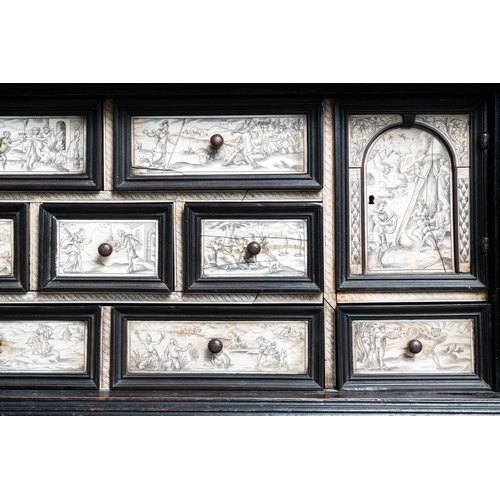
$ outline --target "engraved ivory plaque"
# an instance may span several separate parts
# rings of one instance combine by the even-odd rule
[[[7,372],[15,372],[44,373],[48,372],[85,373],[87,361],[87,322],[78,321],[0,321],[0,373]]]
[[[132,151],[131,151],[133,175],[228,175],[253,175],[303,173],[307,172],[307,120],[306,115],[232,117],[231,116],[175,118],[169,117],[132,117]],[[215,134],[221,135],[225,141],[218,149],[211,147],[210,139]]]
[[[441,320],[420,320],[411,320],[353,321],[352,325],[353,339],[352,338],[354,374],[397,373],[474,373],[474,329],[473,320],[469,319]],[[408,343],[414,339],[421,343],[422,348],[419,353],[413,354],[408,347]]]
[[[86,118],[76,116],[44,117],[40,116],[36,117],[0,117],[0,175],[34,175],[83,174],[86,170]]]
[[[436,274],[470,272],[470,210],[469,115],[417,115],[418,126],[404,127],[397,124],[403,118],[396,115],[350,116],[349,143],[350,172],[349,177],[350,220],[350,269],[352,274]]]
[[[127,325],[128,357],[127,373],[172,373],[181,372],[206,373],[217,371],[236,373],[285,373],[304,374],[307,370],[307,321],[283,321],[215,321],[211,322],[193,321],[130,321]],[[211,339],[217,339],[223,342],[223,350],[213,355],[208,348],[208,344]]]
[[[0,276],[13,276],[14,243],[14,222],[12,219],[0,220]]]
[[[201,277],[262,277],[266,276],[289,277],[307,276],[307,221],[303,219],[270,220],[266,219],[238,220],[207,219],[201,221]],[[249,254],[247,248],[250,243],[258,243],[260,250],[256,255]]]
[[[156,276],[158,272],[157,256],[158,252],[158,222],[143,220],[125,221],[115,220],[109,221],[57,220],[57,244],[56,263],[57,276],[84,276],[89,277],[104,276]],[[109,256],[101,256],[98,249],[102,243],[108,243],[113,248]]]
[[[453,249],[453,201],[451,161],[449,154],[438,139],[424,130],[400,127],[391,129],[379,137],[368,151],[365,168],[365,189],[367,198],[365,219],[366,223],[365,258],[367,273],[438,273],[455,272]]]

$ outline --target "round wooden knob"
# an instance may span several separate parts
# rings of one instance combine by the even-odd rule
[[[211,339],[208,344],[208,348],[211,353],[216,354],[223,350],[223,342],[218,339]]]
[[[259,254],[261,250],[261,246],[259,243],[255,242],[250,242],[247,246],[247,252],[251,255],[255,255]]]
[[[101,256],[106,257],[112,254],[113,248],[109,243],[102,243],[98,248],[98,252]]]
[[[219,134],[213,134],[210,139],[210,143],[213,148],[218,149],[224,144],[224,138]]]
[[[418,354],[422,349],[422,344],[419,340],[413,339],[415,340],[411,340],[408,344],[408,348],[410,352],[414,354]]]

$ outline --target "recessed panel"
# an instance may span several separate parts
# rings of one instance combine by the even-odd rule
[[[243,220],[201,219],[201,277],[263,277],[267,276],[280,277],[302,277],[307,276],[307,249],[308,245],[307,220],[303,219],[275,220],[256,219],[250,220]]]
[[[373,321],[353,321],[352,332],[354,374],[397,373],[474,373],[474,325],[472,319],[462,319],[458,320],[395,320]]]
[[[0,276],[3,277],[13,276],[13,259],[15,258],[14,245],[14,221],[11,219],[0,219]]]
[[[305,374],[307,369],[307,321],[281,321],[197,321],[132,321],[127,324],[128,347],[128,363],[127,372],[132,373],[151,373],[174,374],[178,372],[191,373],[211,373],[220,371],[234,373],[292,373]],[[215,353],[211,353],[209,342],[214,339],[220,342],[221,350]]]
[[[417,128],[395,127],[380,135],[367,152],[364,171],[365,193],[365,265],[367,274],[394,273],[455,273],[453,215],[453,175],[450,155],[440,140],[428,132]]]
[[[72,276],[86,276],[90,277],[107,276],[156,276],[158,267],[157,261],[158,255],[158,225],[156,221],[136,220],[101,220],[95,221],[73,220],[57,221],[57,277]],[[100,253],[101,245],[107,245],[108,250]]]
[[[133,117],[131,121],[132,133],[132,174],[140,176],[162,176],[238,174],[253,175],[303,173],[307,171],[307,124],[306,115],[283,115],[279,116],[254,116],[238,117],[232,116],[176,118],[172,117]]]
[[[39,175],[84,174],[86,170],[86,118],[81,116],[41,116],[9,117],[1,117],[0,124],[0,176],[13,174],[22,176]]]
[[[80,373],[87,373],[87,323],[83,321],[72,321],[0,321],[0,372],[11,373]]]

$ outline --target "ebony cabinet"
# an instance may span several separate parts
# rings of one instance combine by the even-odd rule
[[[25,86],[2,85],[0,138],[0,180],[5,179],[0,198],[0,413],[212,413],[224,410],[246,413],[448,412],[500,413],[500,372],[496,292],[500,278],[498,262],[498,117],[500,88],[493,84],[457,88],[453,85],[394,85],[358,86],[356,92],[343,84],[150,86],[146,84]]]

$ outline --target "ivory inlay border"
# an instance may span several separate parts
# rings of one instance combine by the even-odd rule
[[[337,303],[404,303],[427,302],[459,302],[463,301],[472,302],[488,301],[488,292],[408,292],[402,293],[386,292],[382,293],[372,292],[339,292],[337,295]]]
[[[100,390],[110,390],[110,382],[111,370],[110,366],[111,354],[111,315],[112,307],[106,306],[101,308],[101,344],[100,379],[99,386]]]

